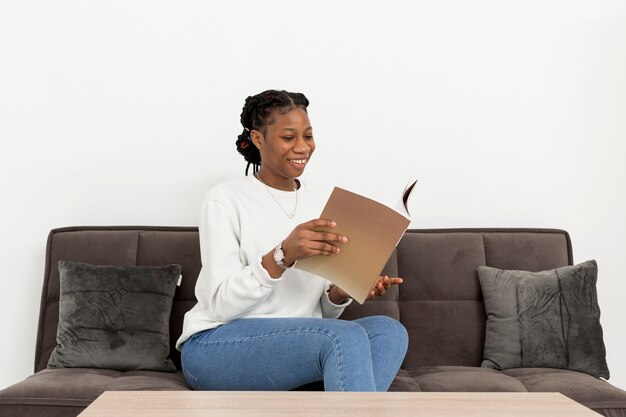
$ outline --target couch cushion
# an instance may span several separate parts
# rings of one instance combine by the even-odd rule
[[[485,257],[486,265],[501,269],[514,269],[532,271],[540,271],[573,264],[571,242],[568,234],[557,230],[529,230],[524,231],[511,231],[501,230],[492,233],[488,232],[483,234]]]
[[[176,372],[176,367],[168,357],[170,350],[169,323],[172,301],[182,267],[176,264],[161,266],[101,266],[69,261],[59,261],[60,281],[60,313],[56,347],[52,353],[48,364],[48,368],[66,368],[70,367],[112,369],[121,371],[144,370]]]
[[[423,366],[439,365],[444,366],[478,366],[483,357],[484,326],[485,316],[482,302],[475,300],[437,300],[429,301],[405,301],[400,304],[400,315],[402,324],[406,327],[409,335],[409,348],[402,367],[413,369]]]
[[[580,264],[538,272],[506,270],[482,266],[478,269],[487,313],[486,334],[483,367],[497,369],[539,367],[569,369],[608,379],[609,373],[605,358],[605,351],[599,319],[600,313],[596,294],[597,266],[595,261],[588,261]]]
[[[529,392],[559,392],[580,403],[606,416],[626,416],[626,391],[620,389],[603,380],[596,378],[587,374],[568,370],[545,368],[516,368],[500,371],[504,374],[515,378],[522,383]]]
[[[399,275],[406,279],[400,287],[400,302],[420,300],[479,300],[481,292],[477,272],[477,266],[485,264],[485,258],[482,235],[478,233],[421,233],[409,231],[398,244],[397,251]]]
[[[180,371],[175,373],[148,371],[134,371],[124,372],[100,369],[80,368],[60,368],[43,370],[27,378],[23,381],[0,391],[0,415],[15,416],[34,416],[43,417],[61,415],[70,415],[74,411],[76,416],[101,394],[105,391],[144,390],[189,390]]]
[[[453,366],[427,366],[405,371],[419,386],[421,391],[430,392],[526,392],[524,385],[514,378],[495,370],[477,367]]]
[[[401,368],[398,372],[391,385],[388,391],[405,392],[421,392],[422,390],[417,382],[410,374],[406,369]]]
[[[519,368],[500,371],[492,369],[477,367],[451,366],[425,366],[412,369],[401,368],[389,391],[457,392],[559,392],[605,416],[616,417],[626,417],[626,392],[613,386],[607,382],[583,373],[568,370],[545,368]]]

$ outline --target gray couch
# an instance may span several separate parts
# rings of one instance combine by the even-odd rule
[[[486,319],[477,272],[479,264],[505,269],[539,271],[572,264],[573,260],[569,235],[565,231],[545,229],[443,229],[439,230],[408,230],[385,267],[385,273],[405,278],[404,284],[390,291],[382,298],[360,305],[353,303],[341,318],[352,319],[365,315],[384,314],[400,320],[408,330],[410,337],[409,352],[391,389],[398,391],[505,391],[534,392],[557,391],[606,416],[626,416],[626,392],[590,375],[565,370],[541,368],[523,368],[500,371],[479,367],[482,361]],[[0,391],[0,416],[76,416],[105,390],[188,390],[180,371],[173,373],[142,371],[122,372],[104,369],[47,369],[48,360],[55,345],[59,311],[59,276],[57,262],[63,259],[102,265],[159,265],[177,263],[183,266],[183,282],[176,292],[170,320],[171,358],[180,369],[180,354],[172,347],[181,331],[183,316],[195,303],[194,286],[200,267],[200,259],[197,227],[72,227],[51,230],[48,241],[34,369],[35,373],[24,380]],[[320,389],[320,384],[301,389]]]

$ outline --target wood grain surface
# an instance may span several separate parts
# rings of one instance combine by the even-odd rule
[[[542,416],[559,417],[590,417],[599,415],[589,409],[558,393],[441,393],[401,392],[376,393],[328,392],[260,392],[208,391],[201,392],[185,391],[107,391],[81,413],[79,417],[168,417],[172,416],[197,417],[273,417],[277,416],[302,417],[357,417],[361,416],[424,417],[449,417],[453,416],[474,417],[538,417]]]

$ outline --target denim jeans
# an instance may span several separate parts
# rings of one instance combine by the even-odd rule
[[[182,350],[182,366],[187,383],[195,390],[288,390],[313,382],[323,380],[326,391],[387,391],[397,372],[407,351],[408,339],[406,330],[397,320],[384,316],[371,316],[351,321],[317,318],[256,318],[240,319],[194,335],[184,343]]]

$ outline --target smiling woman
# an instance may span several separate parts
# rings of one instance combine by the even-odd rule
[[[405,328],[394,319],[384,316],[373,316],[353,321],[337,320],[351,300],[347,293],[322,277],[293,268],[298,260],[314,256],[336,256],[341,252],[338,243],[348,244],[348,237],[334,233],[317,231],[321,227],[332,228],[337,226],[333,219],[317,219],[329,191],[311,186],[300,179],[315,150],[313,131],[307,112],[309,101],[303,94],[269,90],[247,98],[241,116],[243,131],[236,141],[237,148],[247,162],[246,177],[225,182],[211,189],[204,200],[200,223],[200,241],[202,268],[196,284],[197,305],[185,314],[183,332],[178,341],[185,378],[192,388],[202,390],[286,390],[323,379],[326,390],[349,391],[387,391],[406,353],[408,338]],[[379,277],[370,294],[370,299],[381,295],[392,285],[402,283],[402,278]],[[253,175],[248,177],[249,167],[253,166]]]

